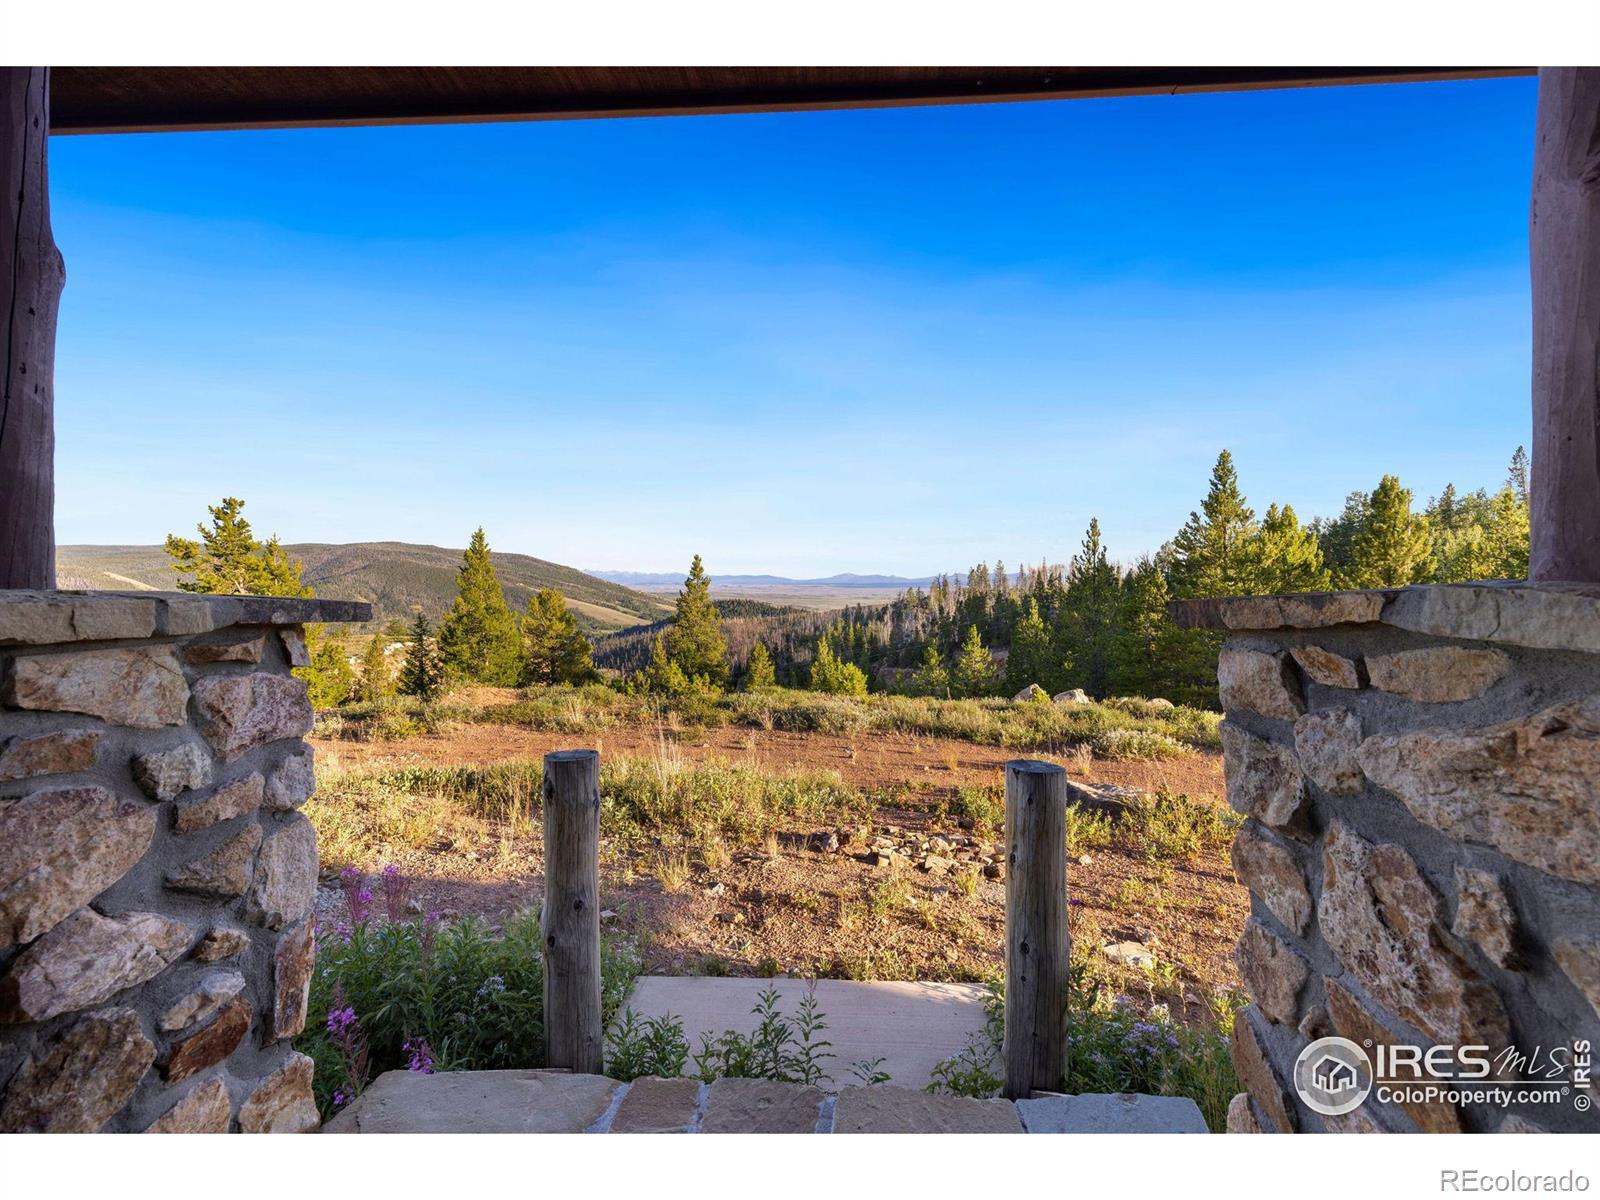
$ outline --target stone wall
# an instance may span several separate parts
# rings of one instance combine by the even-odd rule
[[[1235,871],[1252,893],[1252,916],[1238,944],[1236,961],[1255,1001],[1237,1022],[1233,1055],[1250,1095],[1235,1098],[1229,1128],[1244,1131],[1556,1131],[1600,1129],[1600,1118],[1570,1097],[1559,1105],[1382,1104],[1374,1096],[1344,1117],[1320,1117],[1303,1104],[1292,1086],[1293,1063],[1309,1041],[1332,1033],[1360,1044],[1478,1044],[1544,1055],[1538,1064],[1502,1074],[1543,1079],[1551,1051],[1583,1039],[1600,1046],[1600,586],[1473,584],[1285,597],[1178,602],[1172,612],[1182,625],[1227,630],[1218,668],[1228,800],[1247,819],[1232,851]]]
[[[304,622],[368,619],[369,606],[342,602],[169,594],[0,591],[0,1131],[302,1132],[318,1125],[310,1090],[310,1060],[292,1050],[287,1040],[302,1029],[314,952],[310,913],[317,880],[316,835],[298,809],[313,791],[311,752],[301,740],[313,723],[305,686],[289,672],[305,662]]]

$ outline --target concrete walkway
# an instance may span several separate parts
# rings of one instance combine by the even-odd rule
[[[844,1087],[836,1096],[806,1085],[724,1078],[708,1085],[689,1079],[641,1079],[625,1084],[599,1076],[536,1070],[507,1070],[432,1074],[392,1071],[380,1076],[361,1096],[322,1127],[325,1133],[541,1133],[1207,1133],[1199,1108],[1191,1100],[1141,1095],[1050,1095],[1016,1101],[939,1096],[894,1086]]]
[[[904,982],[858,982],[824,979],[815,983],[819,1007],[827,1026],[821,1036],[832,1043],[833,1058],[824,1063],[833,1080],[823,1084],[829,1092],[860,1081],[852,1075],[851,1065],[882,1056],[881,1068],[895,1085],[920,1091],[931,1081],[931,1070],[938,1062],[961,1051],[971,1035],[983,1030],[985,988],[976,984]],[[702,1033],[718,1034],[731,1029],[748,1035],[759,1022],[752,1012],[762,991],[775,987],[780,995],[780,1011],[791,1019],[810,985],[805,980],[664,976],[646,976],[639,979],[627,1005],[642,1017],[659,1018],[670,1014],[681,1019],[693,1053],[700,1049]]]

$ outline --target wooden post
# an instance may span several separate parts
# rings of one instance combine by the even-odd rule
[[[590,749],[547,753],[543,763],[545,890],[543,913],[546,1066],[600,1075],[604,1068],[598,869],[600,803],[598,753]]]
[[[54,242],[49,217],[47,163],[49,120],[49,68],[0,67],[0,322],[0,485],[0,589],[49,589],[55,587],[53,377],[56,318],[64,276],[63,260]]]
[[[1008,852],[1006,883],[1006,985],[1004,1019],[1004,1096],[1013,1099],[1025,1098],[1033,1091],[1058,1091],[1063,1087],[1065,1072],[1066,1007],[1070,960],[1066,884],[1066,773],[1060,766],[1030,759],[1007,762],[1005,828]]]
[[[1533,429],[1530,580],[1600,582],[1600,67],[1540,69],[1530,233],[1533,357]]]

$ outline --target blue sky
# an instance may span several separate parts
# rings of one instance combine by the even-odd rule
[[[698,551],[714,573],[928,572],[990,560],[1065,560],[1095,514],[1116,558],[1154,550],[1198,504],[1218,449],[1231,448],[1252,503],[1291,502],[1303,517],[1338,510],[1346,493],[1394,471],[1424,499],[1445,485],[1498,485],[1512,449],[1529,439],[1526,229],[1536,81],[1516,80],[824,113],[462,126],[55,138],[51,146],[53,219],[68,268],[57,353],[58,541],[149,542],[190,526],[225,493],[244,497],[257,528],[292,541],[403,540],[459,546],[480,522],[495,547],[591,568],[678,570]]]

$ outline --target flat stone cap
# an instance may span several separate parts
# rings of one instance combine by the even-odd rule
[[[1167,612],[1181,628],[1237,631],[1309,630],[1339,625],[1381,624],[1418,633],[1541,649],[1573,650],[1600,653],[1600,585],[1590,583],[1492,581],[1484,582],[1258,597],[1247,596],[1170,601]]]
[[[1141,1094],[1081,1094],[1048,1096],[1018,1100],[1015,1107],[1028,1133],[1091,1133],[1096,1134],[1151,1133],[1205,1134],[1209,1131],[1197,1102],[1187,1097],[1172,1097]]]
[[[372,619],[372,606],[367,602],[329,599],[196,594],[187,592],[26,590],[0,590],[0,644],[44,645],[64,642],[137,639],[159,636],[188,636],[234,625],[298,626],[308,623],[364,622]]]

